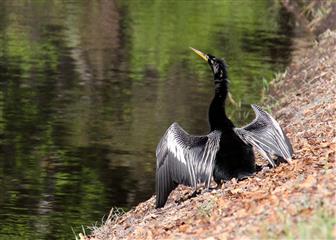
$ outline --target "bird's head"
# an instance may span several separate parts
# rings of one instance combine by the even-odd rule
[[[190,48],[203,59],[208,62],[212,70],[214,75],[214,79],[215,83],[218,81],[222,82],[223,81],[227,81],[227,74],[226,65],[223,59],[217,58],[216,57],[209,54],[206,54],[198,50],[191,47]]]

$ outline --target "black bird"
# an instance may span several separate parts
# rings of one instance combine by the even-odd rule
[[[256,105],[251,105],[257,117],[249,124],[241,128],[236,128],[225,112],[225,102],[228,92],[228,80],[226,66],[223,60],[217,58],[209,54],[205,54],[196,49],[190,48],[210,64],[214,77],[215,94],[209,108],[208,118],[210,127],[209,134],[201,136],[194,136],[189,134],[180,127],[177,123],[173,123],[167,130],[157,146],[156,153],[157,160],[156,177],[156,209],[164,206],[170,193],[180,184],[182,184],[193,187],[194,191],[192,195],[196,194],[198,183],[204,183],[208,190],[213,176],[215,181],[220,186],[222,180],[226,181],[235,178],[241,179],[251,175],[262,168],[255,163],[253,147],[266,158],[273,167],[276,166],[273,157],[278,157],[290,162],[293,152],[292,147],[287,137],[277,122],[266,112]]]

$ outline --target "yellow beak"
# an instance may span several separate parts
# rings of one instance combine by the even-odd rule
[[[200,51],[191,47],[189,48],[192,50],[202,58],[206,61],[208,61],[208,56]]]

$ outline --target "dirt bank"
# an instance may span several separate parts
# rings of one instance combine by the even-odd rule
[[[317,37],[315,42],[311,42],[310,47],[296,55],[286,72],[275,79],[272,85],[271,96],[267,104],[272,106],[273,114],[285,129],[292,142],[295,152],[295,159],[292,164],[282,164],[277,168],[258,174],[247,180],[239,182],[233,180],[223,185],[222,189],[210,193],[206,193],[177,205],[175,201],[185,193],[190,192],[190,188],[180,187],[172,193],[165,207],[158,210],[154,209],[154,197],[140,204],[132,210],[120,216],[114,211],[103,226],[94,229],[90,237],[81,236],[82,239],[217,239],[290,238],[329,239],[336,238],[335,218],[336,194],[335,174],[336,170],[335,163],[336,141],[335,134],[336,117],[336,33],[328,30]]]

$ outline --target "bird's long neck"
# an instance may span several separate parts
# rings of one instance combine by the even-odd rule
[[[227,118],[225,110],[225,102],[228,92],[227,78],[226,71],[225,71],[220,74],[215,74],[214,76],[215,88],[215,95],[210,105],[209,112],[209,117],[210,131],[217,130],[221,130],[223,131],[232,129],[234,126],[231,121]]]

